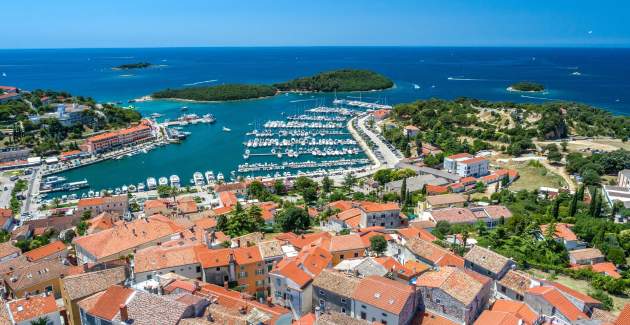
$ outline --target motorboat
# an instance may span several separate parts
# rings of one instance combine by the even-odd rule
[[[199,186],[204,185],[204,176],[200,173],[202,172],[195,172],[193,175],[194,184]]]
[[[205,173],[205,177],[208,184],[214,183],[215,181],[215,177],[213,171],[206,171]]]
[[[153,190],[157,187],[157,183],[155,178],[154,177],[150,177],[148,178],[147,179],[147,186],[149,190]]]
[[[171,175],[170,178],[170,182],[171,186],[176,187],[180,187],[180,180],[179,176],[175,175]]]
[[[165,177],[160,177],[158,181],[158,185],[161,186],[168,186],[168,179]]]

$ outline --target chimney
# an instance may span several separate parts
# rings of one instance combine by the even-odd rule
[[[318,320],[321,313],[321,310],[320,306],[316,306],[315,309],[315,320]]]
[[[129,318],[127,306],[125,304],[121,304],[119,307],[120,314],[120,318],[122,322],[126,322]]]
[[[225,289],[228,289],[229,287],[228,281],[224,281],[224,285],[223,285]]]

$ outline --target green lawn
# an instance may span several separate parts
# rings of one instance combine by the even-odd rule
[[[566,182],[558,175],[549,171],[543,166],[538,167],[530,165],[528,162],[512,162],[499,165],[503,168],[514,169],[518,171],[520,176],[518,180],[513,183],[510,187],[511,190],[517,191],[525,189],[528,190],[535,190],[542,186],[549,187],[560,188],[566,185]]]

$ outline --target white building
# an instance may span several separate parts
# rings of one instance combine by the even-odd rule
[[[459,153],[461,154],[452,155],[444,158],[443,168],[449,172],[457,174],[462,177],[478,177],[486,175],[489,173],[489,161],[482,157],[474,157],[467,153]]]

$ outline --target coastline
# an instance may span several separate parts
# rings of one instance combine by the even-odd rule
[[[511,86],[510,86],[506,88],[506,91],[510,92],[523,93],[539,94],[543,94],[547,92],[547,89],[545,89],[538,91],[533,91],[535,90],[528,91],[515,89]]]

